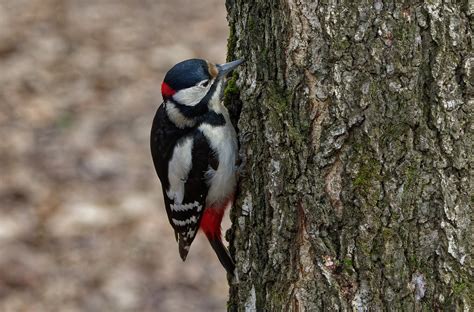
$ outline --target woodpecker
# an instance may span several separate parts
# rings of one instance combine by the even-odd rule
[[[190,59],[178,63],[167,72],[161,86],[163,102],[158,109],[154,118],[150,138],[151,153],[157,174],[161,182],[166,210],[169,221],[174,230],[179,249],[180,256],[184,262],[199,228],[204,232],[221,263],[229,274],[233,275],[235,265],[222,241],[221,234],[221,223],[225,209],[232,206],[237,180],[235,167],[237,159],[237,141],[236,132],[230,121],[228,111],[222,102],[222,98],[226,75],[243,62],[243,59],[223,64],[214,64],[202,59]]]

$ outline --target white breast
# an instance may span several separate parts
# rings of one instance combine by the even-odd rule
[[[235,131],[230,122],[227,114],[225,114],[226,124],[218,127],[207,124],[200,125],[199,128],[205,136],[218,157],[219,163],[217,170],[214,170],[210,168],[206,175],[207,177],[207,182],[210,188],[206,200],[206,205],[208,206],[225,200],[234,192],[236,184],[235,167],[237,151],[237,140]]]

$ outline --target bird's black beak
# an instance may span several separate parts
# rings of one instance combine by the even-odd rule
[[[219,72],[218,73],[218,77],[220,78],[224,78],[227,74],[233,70],[238,66],[244,62],[244,59],[238,59],[240,60],[233,61],[231,62],[218,65],[217,66]]]

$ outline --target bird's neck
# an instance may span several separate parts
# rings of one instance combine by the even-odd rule
[[[169,119],[176,127],[181,129],[198,127],[201,124],[206,123],[211,124],[217,126],[225,125],[230,120],[228,111],[226,107],[221,103],[211,105],[206,113],[196,117],[187,117],[180,108],[179,104],[177,104],[171,101],[166,101],[164,104],[166,113]]]
[[[211,113],[221,116],[225,119],[226,122],[230,122],[229,114],[227,108],[225,107],[222,99],[223,97],[224,84],[223,81],[219,81],[215,91],[210,99],[208,104],[208,108],[210,112]]]
[[[182,129],[196,126],[197,121],[196,118],[191,118],[186,116],[184,112],[180,109],[179,104],[177,104],[172,101],[165,101],[164,104],[166,113],[170,121],[177,127]]]

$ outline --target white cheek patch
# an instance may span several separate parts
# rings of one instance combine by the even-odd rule
[[[189,137],[175,146],[173,154],[168,166],[168,178],[170,186],[166,193],[169,199],[173,200],[174,204],[181,205],[184,197],[184,186],[188,176],[190,170],[192,165],[192,158],[193,138]]]
[[[204,87],[200,86],[196,86],[185,89],[179,91],[173,95],[173,99],[177,102],[184,105],[190,106],[194,106],[198,104],[205,96],[209,90],[211,86],[211,84],[208,85],[210,86]]]

